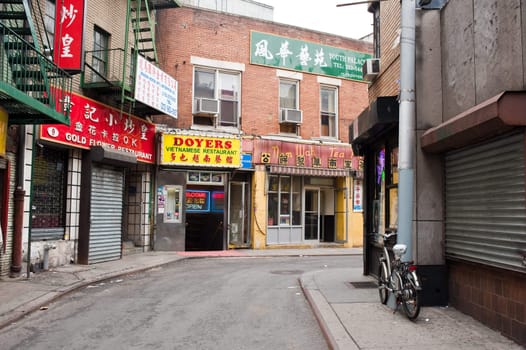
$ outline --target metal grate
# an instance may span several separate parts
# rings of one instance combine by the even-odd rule
[[[376,289],[378,286],[377,282],[371,281],[359,281],[355,282],[348,282],[349,286],[356,289]]]

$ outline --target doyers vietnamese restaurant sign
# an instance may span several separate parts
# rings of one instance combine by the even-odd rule
[[[232,138],[208,137],[209,136],[189,135],[162,134],[161,164],[169,165],[192,166],[221,167],[241,167],[241,143],[240,139]]]
[[[132,153],[136,156],[138,161],[154,164],[155,160],[154,154],[155,146],[155,125],[137,117],[122,113],[118,110],[72,92],[69,96],[68,105],[70,109],[70,125],[56,124],[42,125],[40,129],[40,139],[67,145],[76,148],[89,149],[93,146],[103,146],[120,151]]]

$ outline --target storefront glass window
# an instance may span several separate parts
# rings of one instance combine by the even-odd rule
[[[67,151],[60,150],[56,150],[46,147],[42,147],[37,150],[34,163],[33,186],[32,236],[31,240],[56,239],[63,238],[65,223],[65,214],[67,171]]]
[[[164,207],[165,205],[164,212],[163,221],[166,223],[181,223],[181,214],[182,192],[182,186],[175,186],[169,185],[164,188],[165,195],[164,193],[165,200]]]
[[[398,226],[398,148],[394,148],[391,153],[390,171],[391,175],[390,177],[388,197],[389,203],[389,218],[388,227],[392,230],[396,230]]]
[[[301,178],[297,177],[272,175],[269,178],[268,203],[268,225],[273,226],[280,225],[284,226],[297,225],[301,225]]]
[[[301,225],[301,177],[293,177],[292,180],[292,225]]]

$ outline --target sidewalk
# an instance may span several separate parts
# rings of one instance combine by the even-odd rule
[[[379,303],[377,290],[370,283],[366,283],[366,288],[355,288],[348,282],[375,282],[371,277],[363,276],[361,268],[346,268],[321,270],[304,274],[300,278],[300,283],[327,340],[332,349],[452,349],[523,349],[519,345],[452,308],[432,307],[423,308],[417,322],[412,322],[406,319],[402,311],[394,313],[391,309]],[[143,271],[190,257],[247,257],[280,256],[347,255],[361,255],[363,251],[359,248],[321,248],[313,249],[230,250],[226,251],[194,252],[149,252],[125,256],[119,260],[91,265],[70,265],[35,274],[29,280],[25,276],[15,279],[6,278],[0,281],[0,329],[35,311],[46,308],[52,301],[69,292],[93,284],[111,281],[126,274]]]

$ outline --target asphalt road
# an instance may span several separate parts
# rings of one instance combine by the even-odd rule
[[[0,331],[0,348],[7,349],[198,349],[230,350],[239,349],[304,349],[324,349],[328,348],[314,316],[300,288],[298,278],[302,273],[323,269],[361,266],[361,256],[213,258],[187,259],[155,269],[90,286],[62,298],[46,309],[30,315],[19,322]]]

